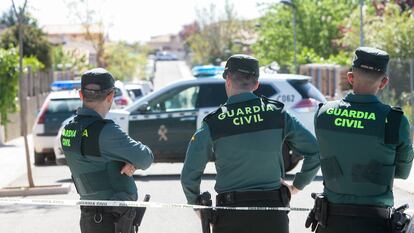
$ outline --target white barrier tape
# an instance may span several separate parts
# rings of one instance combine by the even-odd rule
[[[206,209],[231,210],[235,210],[250,211],[254,210],[261,211],[309,211],[313,208],[287,207],[229,207],[217,206],[211,207],[199,205],[182,204],[174,203],[141,202],[127,201],[94,200],[69,200],[47,199],[37,199],[15,198],[0,198],[0,205],[9,205],[13,204],[28,205],[55,206],[81,206],[104,207],[136,207],[159,208],[169,208]],[[408,214],[413,213],[414,215],[414,210],[410,208],[410,210],[403,211]]]
[[[0,204],[7,205],[15,204],[26,205],[56,206],[81,206],[104,207],[136,207],[159,208],[178,208],[201,209],[207,209],[234,210],[240,210],[249,211],[253,210],[268,211],[309,211],[312,209],[310,208],[284,207],[229,207],[217,206],[211,207],[199,205],[182,204],[174,203],[167,203],[145,202],[123,201],[97,200],[68,200],[46,199],[37,199],[15,198],[0,198]]]

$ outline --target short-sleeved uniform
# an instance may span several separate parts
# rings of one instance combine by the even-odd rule
[[[150,149],[141,143],[132,139],[117,125],[112,121],[103,119],[97,112],[87,108],[79,108],[75,117],[64,127],[61,138],[62,147],[76,187],[81,199],[86,200],[125,200],[134,201],[138,199],[137,189],[133,178],[120,173],[123,166],[127,163],[131,164],[138,169],[145,169],[149,167],[153,160],[153,155]],[[107,214],[107,219],[104,218],[101,224],[95,224],[93,219],[94,213],[90,213],[90,209],[84,207],[81,217],[81,226],[82,232],[100,232],[104,229],[106,230],[101,232],[110,232],[113,227],[112,219]],[[95,225],[103,229],[94,228]]]
[[[181,176],[181,181],[188,203],[194,204],[200,192],[201,177],[207,163],[210,159],[214,159],[217,172],[215,189],[218,193],[217,200],[217,205],[226,206],[284,206],[288,205],[289,200],[283,200],[285,188],[281,188],[281,179],[284,175],[282,151],[282,146],[284,139],[288,142],[291,148],[304,156],[304,161],[301,171],[297,173],[293,182],[296,188],[302,189],[311,182],[319,169],[318,147],[314,136],[299,122],[285,110],[282,103],[259,98],[251,93],[243,93],[229,98],[225,104],[213,113],[206,117],[201,127],[194,135],[190,142]],[[243,212],[231,211],[220,211],[213,227],[214,232],[288,232],[288,221],[287,213],[272,211],[268,212],[260,211]],[[260,193],[269,193],[274,192],[275,197],[266,198]],[[229,202],[228,198],[230,194],[234,199]],[[245,200],[245,195],[249,196],[249,200]]]
[[[344,99],[326,103],[319,110],[315,119],[315,129],[320,149],[321,165],[324,178],[324,194],[331,205],[359,206],[364,208],[375,207],[385,208],[393,206],[393,196],[392,187],[394,178],[407,178],[411,168],[413,156],[413,152],[410,134],[410,127],[407,119],[400,110],[381,103],[375,95],[362,95],[350,93]],[[388,220],[378,216],[366,217],[358,217],[335,215],[328,215],[327,229],[319,228],[317,232],[333,232],[337,233],[346,232],[388,232],[387,224]]]

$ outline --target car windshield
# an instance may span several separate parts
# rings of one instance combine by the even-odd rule
[[[81,105],[81,100],[78,98],[75,98],[71,99],[52,99],[49,103],[47,109],[47,113],[67,113],[76,111]]]

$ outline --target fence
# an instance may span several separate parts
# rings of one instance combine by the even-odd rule
[[[53,81],[58,80],[67,80],[74,79],[74,71],[60,71],[58,72],[51,70],[39,72],[32,72],[30,68],[28,68],[25,73],[23,77],[26,82],[25,84],[27,88],[25,88],[27,92],[25,95],[27,98],[27,128],[30,133],[38,112],[50,91],[50,85]],[[9,122],[6,127],[0,126],[0,143],[14,139],[20,137],[20,132],[21,132],[19,112],[8,114]]]
[[[342,96],[344,91],[348,90],[350,88],[347,82],[346,73],[348,72],[348,68],[342,66],[329,64],[307,64],[302,66],[301,64],[299,72],[300,74],[307,75],[312,77],[311,81],[321,92],[324,95],[329,99],[338,98]]]

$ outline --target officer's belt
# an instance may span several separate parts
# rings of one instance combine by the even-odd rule
[[[235,204],[236,203],[246,201],[272,200],[280,201],[283,202],[280,189],[276,189],[278,190],[264,191],[256,191],[234,192],[229,192],[218,194],[216,197],[216,204],[219,206]]]
[[[333,215],[340,216],[361,217],[373,217],[385,219],[390,219],[392,214],[392,208],[361,205],[334,204],[330,203],[329,202],[328,209],[328,214],[329,216]]]
[[[81,206],[80,208],[82,212],[89,213],[87,212],[104,213],[113,213],[114,211],[114,207],[104,207],[88,206]]]

